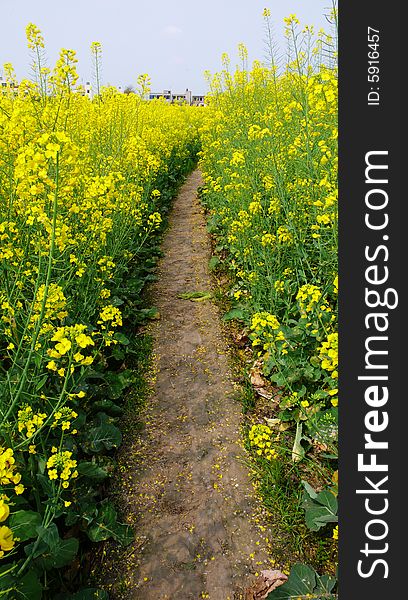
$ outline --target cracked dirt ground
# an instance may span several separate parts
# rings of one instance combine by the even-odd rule
[[[111,586],[110,597],[140,600],[198,600],[202,598],[229,600],[244,598],[244,591],[253,575],[269,565],[263,537],[269,534],[259,526],[259,513],[240,445],[241,407],[238,390],[233,383],[217,308],[210,300],[195,302],[178,298],[178,294],[195,291],[211,291],[211,281],[208,269],[210,246],[202,208],[197,197],[197,187],[202,184],[199,170],[190,175],[180,190],[171,213],[169,228],[165,236],[157,280],[150,291],[153,302],[160,312],[160,319],[152,324],[154,359],[153,393],[141,417],[146,424],[144,431],[126,440],[122,454],[123,490],[121,494],[126,518],[135,528],[136,542],[126,549],[117,569],[125,573]]]

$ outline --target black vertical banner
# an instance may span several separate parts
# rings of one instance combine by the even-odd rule
[[[361,0],[357,2],[339,2],[339,206],[339,301],[340,416],[339,523],[339,600],[383,600],[408,598],[408,586],[406,554],[408,500],[404,491],[408,468],[408,376],[406,278],[408,259],[408,223],[406,219],[407,192],[403,183],[407,175],[407,106],[401,87],[406,80],[405,51],[406,4]]]

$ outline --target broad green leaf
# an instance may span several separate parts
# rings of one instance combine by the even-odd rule
[[[39,473],[35,476],[39,482],[43,492],[47,497],[52,497],[53,493],[53,488],[52,483],[48,477],[43,474]]]
[[[120,332],[116,332],[114,336],[114,339],[123,345],[128,345],[130,342],[129,338],[127,336]]]
[[[77,538],[70,538],[68,539],[60,539],[57,547],[54,552],[51,552],[51,556],[44,558],[44,565],[46,569],[53,568],[60,568],[67,565],[72,562],[78,551],[79,547],[79,542]]]
[[[291,570],[289,579],[286,585],[291,588],[291,592],[299,595],[306,594],[313,592],[314,588],[316,584],[316,574],[314,570],[309,566],[298,563],[297,562]]]
[[[299,597],[305,596],[308,598],[315,598],[317,597],[312,595],[316,585],[316,575],[315,571],[306,565],[298,563],[292,567],[288,581],[269,594],[267,597],[268,600],[298,600]]]
[[[87,529],[87,533],[90,539],[94,542],[102,541],[112,537],[121,544],[125,546],[132,542],[134,539],[134,534],[131,527],[117,522],[117,513],[112,503],[108,502],[103,502],[98,508],[98,515]]]
[[[110,450],[113,448],[117,448],[121,443],[122,438],[120,430],[115,425],[107,423],[104,423],[90,429],[87,435],[87,446],[92,453],[98,453],[104,450]]]
[[[117,524],[115,528],[114,535],[115,540],[121,544],[122,546],[126,546],[133,542],[135,538],[135,535],[131,527],[125,524]]]
[[[308,482],[304,480],[302,480],[302,483],[306,490],[309,495],[312,499],[316,499],[318,494]]]
[[[327,508],[328,511],[333,514],[337,514],[338,508],[338,502],[336,497],[330,490],[324,490],[318,494],[315,501]]]
[[[48,527],[38,526],[37,528],[38,540],[24,547],[26,555],[36,560],[36,564],[43,570],[48,570],[54,568],[60,568],[70,563],[78,552],[79,544],[78,539],[74,538],[63,539],[59,537],[58,529],[55,523],[51,523]]]
[[[212,256],[209,261],[208,265],[210,270],[215,270],[221,262],[219,258],[216,256]]]
[[[243,320],[244,318],[244,311],[238,308],[234,308],[229,311],[223,315],[222,319],[225,321],[236,320]]]
[[[95,480],[101,480],[105,479],[109,475],[107,471],[94,463],[85,461],[79,463],[77,469],[80,474]]]
[[[19,600],[41,600],[42,596],[42,586],[40,582],[37,574],[34,570],[30,570],[24,575],[19,579],[17,586],[17,593],[16,597]]]
[[[123,408],[119,406],[109,399],[102,399],[104,400],[95,401],[92,405],[92,411],[97,412],[102,411],[113,417],[120,416],[124,413]]]
[[[9,526],[12,529],[14,537],[18,538],[22,541],[37,537],[37,527],[41,525],[42,519],[41,515],[37,512],[31,511],[21,510],[10,515]]]
[[[87,530],[87,533],[92,542],[99,542],[108,539],[111,537],[115,537],[115,528],[117,524],[117,516],[116,511],[111,503],[107,502],[99,508],[97,516]]]
[[[108,385],[108,394],[111,399],[116,399],[120,397],[125,389],[132,383],[132,374],[130,370],[126,370],[119,373],[108,372],[105,376],[105,380]]]
[[[312,531],[317,531],[329,522],[337,522],[337,517],[328,512],[326,507],[317,504],[313,504],[310,508],[306,509],[305,515],[305,519],[307,527]]]
[[[42,587],[35,570],[30,570],[22,576],[17,576],[18,567],[22,566],[15,562],[14,565],[7,564],[2,566],[0,570],[0,597],[5,599],[16,600],[41,600],[42,596]]]
[[[337,582],[335,578],[328,575],[324,575],[320,577],[319,576],[317,583],[316,590],[315,588],[315,593],[321,594],[323,593],[327,593],[325,594],[332,592]]]

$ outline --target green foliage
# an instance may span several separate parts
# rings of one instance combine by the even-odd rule
[[[328,540],[323,525],[336,519],[337,499],[330,491],[302,500],[301,480],[310,472],[319,487],[327,486],[337,467],[338,349],[337,320],[337,70],[334,53],[328,63],[322,59],[321,48],[331,46],[330,38],[321,32],[316,40],[308,27],[302,30],[296,17],[292,15],[285,20],[288,48],[286,68],[276,71],[271,42],[270,65],[255,62],[249,70],[245,46],[239,48],[242,66],[231,73],[224,58],[224,69],[214,76],[210,84],[209,107],[213,109],[203,127],[201,161],[205,184],[200,195],[208,217],[207,229],[212,234],[219,270],[230,275],[224,301],[225,319],[243,328],[237,337],[246,365],[252,352],[252,364],[248,369],[248,377],[260,402],[254,402],[249,431],[268,423],[270,430],[262,436],[248,437],[248,448],[252,453],[264,500],[285,531],[295,527],[291,541],[293,554],[302,554],[306,545],[316,550],[320,543],[335,546],[335,540]],[[286,469],[295,481],[291,487],[278,473]],[[265,9],[266,29],[270,36],[270,11]],[[306,523],[301,523],[300,514],[306,514]]]
[[[133,530],[122,522],[113,504],[106,500],[108,481],[115,469],[115,454],[122,441],[123,400],[132,388],[140,386],[139,358],[138,325],[160,317],[156,307],[146,306],[141,294],[146,284],[156,279],[155,271],[171,201],[184,178],[195,164],[199,144],[197,126],[202,113],[179,107],[145,105],[138,99],[102,93],[105,111],[79,94],[64,93],[64,98],[44,94],[40,103],[35,87],[18,99],[18,118],[13,96],[0,93],[0,146],[0,251],[0,468],[3,474],[0,488],[2,525],[5,537],[1,546],[0,595],[11,600],[56,598],[76,600],[107,599],[106,592],[90,589],[74,593],[79,577],[70,581],[71,566],[94,544],[110,539],[127,546],[134,538]],[[22,128],[17,125],[20,117],[30,125]],[[30,167],[24,157],[36,155]],[[157,109],[164,120],[153,115]]]
[[[303,481],[305,489],[302,506],[305,510],[305,518],[308,528],[312,531],[317,531],[329,523],[337,523],[338,519],[337,515],[338,509],[338,504],[337,499],[332,490],[327,489],[317,493],[315,491],[307,482]]]
[[[91,541],[98,542],[112,538],[124,545],[128,545],[134,538],[133,532],[129,526],[118,524],[116,511],[112,503],[108,501],[109,502],[104,502],[97,508],[96,515],[92,521],[92,523],[87,529],[87,533]]]
[[[21,542],[32,538],[36,538],[38,533],[37,528],[41,525],[42,519],[40,513],[29,510],[19,510],[11,515],[9,523],[15,537],[19,538]]]
[[[267,596],[267,600],[307,600],[311,599],[318,600],[334,600],[338,597],[333,591],[336,584],[336,579],[327,575],[319,576],[311,567],[298,563],[292,567],[288,581],[273,591]]]

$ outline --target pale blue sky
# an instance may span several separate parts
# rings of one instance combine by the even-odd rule
[[[45,38],[49,67],[54,65],[61,47],[76,49],[79,62],[78,71],[83,82],[92,79],[92,73],[89,47],[92,41],[101,41],[103,49],[102,83],[125,87],[129,84],[135,86],[138,74],[147,72],[151,77],[153,91],[191,89],[197,94],[206,92],[203,72],[208,68],[212,73],[220,69],[220,58],[223,51],[230,54],[233,66],[237,61],[237,44],[243,42],[248,46],[249,60],[264,58],[264,22],[261,14],[265,7],[270,8],[278,46],[284,49],[283,18],[294,12],[302,23],[328,28],[324,15],[330,8],[332,0],[116,0],[0,0],[0,74],[3,62],[12,62],[20,79],[29,75],[29,58],[25,37],[25,26],[32,21],[41,29]]]

